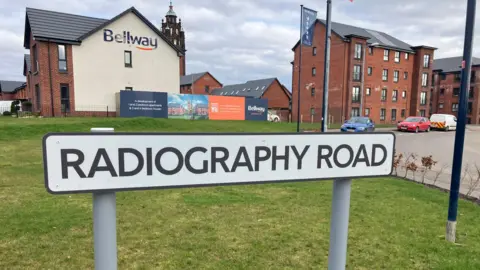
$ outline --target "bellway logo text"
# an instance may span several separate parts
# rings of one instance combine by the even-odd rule
[[[252,106],[248,106],[248,111],[261,112],[261,113],[265,112],[265,108],[263,107]]]
[[[158,42],[157,38],[153,38],[149,37],[132,35],[131,31],[124,31],[120,34],[114,34],[113,30],[108,29],[104,29],[104,41],[109,42],[116,41],[114,42],[120,43],[137,45],[136,48],[143,50],[153,50],[158,48]]]

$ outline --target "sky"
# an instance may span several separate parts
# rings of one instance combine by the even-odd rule
[[[326,0],[216,0],[173,0],[175,13],[182,21],[186,36],[187,61],[187,74],[208,71],[225,85],[245,82],[249,80],[276,77],[289,89],[291,88],[291,62],[293,58],[292,48],[299,39],[300,4],[318,11],[318,18],[326,19]],[[385,32],[413,46],[424,45],[436,47],[435,58],[462,56],[465,28],[466,0],[404,0],[398,1],[384,0],[340,0],[332,0],[332,17],[333,21]],[[69,0],[67,5],[64,0],[47,0],[43,1],[25,0],[8,1],[0,0],[0,76],[0,80],[26,80],[22,73],[23,65],[23,55],[29,52],[23,48],[23,39],[26,7],[44,9],[109,19],[115,16],[131,6],[135,7],[155,25],[159,26],[167,11],[169,4],[169,0]],[[479,56],[480,29],[476,19],[475,36],[473,56]],[[480,8],[477,4],[477,18]]]

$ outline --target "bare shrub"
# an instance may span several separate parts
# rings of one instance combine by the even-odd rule
[[[475,163],[475,177],[472,177],[470,173],[469,175],[470,179],[468,192],[467,192],[466,196],[471,196],[480,183],[480,170],[479,166]]]
[[[431,170],[434,165],[436,165],[437,161],[433,160],[432,155],[430,155],[421,158],[422,168],[422,183],[425,183],[425,177],[427,172]]]
[[[433,185],[436,185],[436,183],[441,174],[445,173],[443,172],[450,166],[447,164],[442,164],[441,168],[440,169],[440,170],[435,172],[435,176],[433,180]]]
[[[398,175],[398,171],[397,171],[403,158],[403,154],[401,153],[399,154],[395,154],[394,157],[393,166],[395,175]]]
[[[407,178],[408,172],[408,171],[412,171],[413,175],[413,179],[415,182],[415,173],[418,169],[418,167],[416,163],[417,157],[417,155],[413,153],[409,154],[405,162],[405,164],[404,166],[406,171],[404,177],[405,178]]]

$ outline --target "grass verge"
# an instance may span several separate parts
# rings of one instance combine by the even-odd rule
[[[117,218],[119,269],[327,269],[332,181],[272,184],[148,191],[123,192],[117,194]],[[54,196],[47,193],[44,187],[41,154],[41,138],[48,131],[87,131],[92,127],[114,127],[119,131],[137,131],[280,132],[296,130],[292,124],[141,119],[66,118],[62,119],[18,119],[0,122],[0,269],[93,269],[92,214],[91,195],[70,195]],[[349,232],[348,269],[480,269],[480,259],[477,255],[480,248],[480,208],[470,202],[460,201],[458,225],[458,245],[453,245],[443,240],[448,201],[448,194],[395,178],[355,180],[352,185],[351,214]]]

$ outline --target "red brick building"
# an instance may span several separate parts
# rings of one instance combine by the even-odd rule
[[[281,121],[289,121],[290,117],[291,109],[290,103],[292,98],[291,94],[285,86],[281,84],[277,78],[266,78],[268,79],[252,80],[242,84],[227,85],[222,88],[216,89],[210,93],[213,95],[234,96],[238,96],[254,98],[262,98],[268,100],[268,109],[275,112],[280,117]]]
[[[180,78],[180,94],[201,94],[206,95],[210,94],[212,90],[224,87],[219,81],[208,72],[200,72],[202,73],[189,74]]]
[[[460,86],[461,82],[461,67],[463,56],[454,57],[438,59],[434,60],[433,67],[434,75],[432,79],[431,94],[431,112],[434,113],[458,115]],[[480,88],[480,82],[477,78],[477,74],[480,74],[480,58],[472,57],[472,69],[468,94],[467,113],[467,124],[480,124],[480,98],[479,94]]]
[[[186,51],[185,36],[185,32],[183,28],[182,23],[180,17],[177,22],[177,15],[173,9],[173,5],[171,0],[170,3],[169,10],[163,20],[162,18],[162,33],[176,46],[182,51],[182,55],[180,57],[180,76],[186,76]]]
[[[116,94],[121,90],[144,90],[148,91],[178,93],[184,44],[181,24],[176,25],[176,17],[171,6],[167,18],[168,23],[175,26],[168,37],[162,32],[167,30],[167,26],[161,31],[135,8],[131,7],[111,19],[97,18],[46,10],[27,8],[26,12],[24,36],[24,48],[30,51],[29,57],[25,57],[24,74],[27,78],[27,87],[33,106],[33,110],[44,116],[60,116],[65,114],[83,116],[95,115],[100,116],[115,116],[117,107]]]
[[[28,99],[27,94],[26,87],[26,83],[21,81],[11,81],[1,80],[0,83],[0,100],[12,101],[15,100],[25,101]]]
[[[344,24],[333,22],[332,27],[330,54],[330,67],[328,105],[328,120],[332,123],[339,123],[353,116],[365,115],[370,117],[377,123],[383,124],[394,123],[410,115],[428,115],[428,81],[432,73],[432,65],[435,48],[424,46],[414,47],[385,33]],[[302,46],[301,86],[300,119],[304,122],[320,122],[322,118],[323,87],[325,38],[326,29],[324,20],[317,20],[314,26],[313,43],[311,47]],[[293,49],[295,56],[292,66],[292,109],[293,121],[297,121],[298,84],[299,80],[298,73],[300,50],[299,41]],[[359,111],[362,106],[364,111]]]

